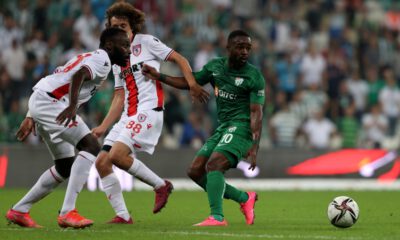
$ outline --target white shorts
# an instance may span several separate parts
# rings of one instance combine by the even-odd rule
[[[29,100],[29,111],[36,124],[36,128],[38,132],[44,140],[54,160],[64,158],[75,156],[75,148],[81,139],[92,132],[91,131],[78,114],[74,123],[70,123],[68,127],[56,123],[56,118],[68,105],[62,100],[64,99],[57,100],[49,96],[44,92],[36,90],[34,91]]]
[[[119,135],[115,140],[123,143],[131,149],[132,153],[139,152],[146,152],[152,154],[158,142],[159,137],[160,137],[163,125],[163,111],[145,110],[140,112],[135,115],[128,118],[121,130]]]
[[[122,130],[126,125],[128,121],[129,118],[127,117],[123,117],[115,124],[114,124],[112,128],[105,138],[104,141],[103,145],[113,146],[114,143],[120,134]]]

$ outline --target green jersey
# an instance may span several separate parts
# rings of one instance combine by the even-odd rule
[[[199,84],[202,85],[209,83],[214,87],[214,92],[216,97],[217,107],[218,121],[220,124],[238,121],[250,123],[250,103],[264,104],[265,94],[265,81],[260,71],[254,66],[248,63],[240,69],[236,70],[228,67],[228,60],[225,56],[224,58],[217,58],[210,61],[198,72],[194,73],[194,77]]]

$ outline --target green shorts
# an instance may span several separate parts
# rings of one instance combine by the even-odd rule
[[[223,154],[228,160],[230,162],[231,168],[235,168],[237,165],[239,160],[246,156],[248,151],[252,145],[251,134],[250,128],[247,125],[243,126],[243,124],[231,124],[227,126],[219,126],[216,130],[214,134],[208,139],[201,149],[197,152],[196,156],[201,156],[210,157],[213,152],[217,152]]]

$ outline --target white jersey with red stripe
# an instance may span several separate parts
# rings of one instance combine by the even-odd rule
[[[132,116],[141,111],[157,108],[161,108],[164,106],[162,84],[158,81],[150,80],[145,78],[141,71],[143,64],[149,65],[155,68],[159,71],[160,67],[160,62],[168,59],[173,50],[167,46],[158,39],[151,35],[143,34],[136,34],[131,44],[131,53],[129,63],[124,68],[113,64],[113,71],[115,78],[115,89],[121,88],[123,87],[125,91],[125,102],[124,111],[122,117]]]
[[[91,75],[91,81],[84,81],[80,90],[78,98],[78,105],[88,101],[94,94],[108,75],[111,70],[111,62],[107,53],[101,49],[98,50],[91,52],[81,54],[71,59],[63,66],[58,67],[54,72],[54,73],[43,78],[33,87],[34,92],[37,90],[49,93],[56,99],[60,99],[63,98],[68,104],[69,98],[69,88],[72,81],[72,76],[83,67],[87,68]]]

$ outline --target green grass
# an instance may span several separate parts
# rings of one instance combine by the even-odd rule
[[[211,228],[197,228],[190,226],[204,219],[208,214],[208,207],[207,198],[204,192],[197,192],[177,191],[172,194],[167,208],[157,215],[152,214],[153,200],[153,192],[135,192],[125,193],[125,199],[135,221],[135,225],[108,225],[104,223],[114,216],[112,209],[102,192],[90,192],[84,191],[80,194],[77,206],[81,214],[94,220],[95,224],[90,228],[79,230],[63,230],[58,227],[56,220],[65,192],[61,189],[56,191],[32,207],[31,215],[37,222],[46,227],[42,229],[24,229],[14,225],[8,225],[4,217],[0,217],[0,240],[57,239],[61,240],[100,239],[120,240],[125,239],[134,239],[138,240],[151,239],[192,239],[305,239],[339,239],[356,240],[369,239],[373,240],[394,239],[400,239],[400,192],[333,192],[313,191],[309,192],[291,191],[281,191],[259,192],[259,200],[256,206],[256,221],[254,226],[246,226],[237,204],[231,201],[224,201],[225,217],[229,223],[229,227]],[[326,216],[327,205],[334,197],[341,195],[347,195],[352,197],[358,202],[360,209],[360,219],[353,227],[346,229],[335,228],[329,222]],[[4,215],[10,206],[22,197],[26,190],[0,189],[0,214]]]

